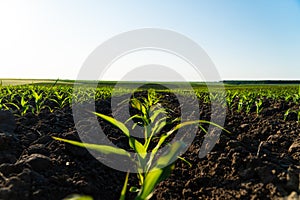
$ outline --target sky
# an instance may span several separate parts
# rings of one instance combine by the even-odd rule
[[[171,30],[184,35],[191,39],[204,49],[215,65],[222,80],[300,80],[300,0],[292,0],[189,0],[185,1],[173,0],[153,0],[149,1],[127,0],[112,0],[108,1],[94,0],[81,1],[61,0],[0,0],[0,78],[25,78],[76,79],[81,67],[92,51],[104,42],[118,34],[140,28],[158,28]],[[110,80],[119,80],[118,72],[123,70],[126,74],[126,69],[120,66],[108,71],[105,77]],[[174,70],[179,71],[184,65],[177,65]],[[187,78],[192,80],[196,78],[187,75]]]

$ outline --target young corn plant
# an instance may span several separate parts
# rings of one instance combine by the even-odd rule
[[[38,115],[41,111],[44,107],[45,108],[43,97],[43,93],[41,91],[39,94],[33,89],[31,90],[32,94],[32,95],[34,99],[35,105],[32,109],[32,113],[34,113]]]
[[[300,99],[300,84],[298,88],[298,93],[296,94],[294,94],[293,98],[293,102],[296,103],[298,103]]]
[[[175,125],[170,130],[165,133],[158,135],[167,124],[167,119],[166,110],[159,104],[160,100],[154,91],[149,91],[147,98],[143,98],[139,99],[135,98],[131,99],[130,103],[133,108],[139,111],[139,114],[134,115],[125,122],[121,122],[109,116],[99,113],[93,113],[96,115],[106,121],[119,128],[128,139],[130,148],[137,154],[138,159],[131,158],[131,155],[125,150],[117,148],[111,146],[85,143],[53,137],[56,140],[65,142],[82,147],[89,148],[105,154],[114,154],[126,156],[131,160],[133,160],[133,164],[137,167],[138,171],[137,175],[139,182],[139,186],[132,186],[128,191],[137,193],[135,200],[139,200],[150,199],[156,186],[162,181],[169,176],[174,167],[174,163],[167,164],[179,157],[179,153],[185,146],[184,142],[180,141],[174,142],[167,153],[163,155],[159,155],[159,149],[165,144],[167,139],[173,135],[176,131],[185,126],[194,125],[198,124],[202,130],[203,128],[200,124],[211,124],[228,132],[227,130],[216,124],[203,120],[188,121],[182,122],[178,119],[172,121],[177,121],[177,125]],[[131,135],[130,129],[126,126],[126,122],[136,119],[142,122],[144,134],[144,141],[141,142]],[[126,192],[129,173],[127,173],[121,194],[120,199],[125,199]],[[132,128],[134,129],[138,122],[136,122]],[[180,157],[184,161],[188,163],[185,159]],[[151,146],[155,148],[150,149]]]
[[[250,113],[253,103],[254,100],[250,97],[248,97],[252,94],[250,93],[246,94],[243,94],[242,96],[243,102],[243,106],[244,104],[246,114]]]
[[[233,93],[232,91],[227,91],[226,101],[229,109],[232,113],[233,109],[233,108],[235,104],[235,98],[237,97],[238,93],[237,91]]]
[[[65,96],[64,93],[60,94],[59,92],[55,91],[54,94],[55,94],[55,98],[51,98],[50,101],[54,102],[56,104],[55,108],[57,108],[61,109],[68,105],[70,101],[71,97],[72,96]]]
[[[242,98],[240,98],[238,104],[237,112],[240,112],[238,113],[242,112],[244,103],[244,99]]]
[[[289,114],[294,113],[297,115],[297,123],[300,123],[300,109],[296,110],[293,110],[289,108],[284,114],[284,121],[286,121]]]
[[[28,101],[26,101],[24,96],[22,96],[20,102],[21,107],[20,112],[21,112],[21,116],[24,116],[26,114],[30,107],[30,103],[29,105]]]
[[[263,108],[262,106],[263,102],[261,99],[257,99],[259,100],[255,101],[256,111],[257,116],[260,114]]]
[[[246,114],[249,114],[251,110],[252,104],[249,104],[249,102],[246,106],[246,111],[245,109]]]

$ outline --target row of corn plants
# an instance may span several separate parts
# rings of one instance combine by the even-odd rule
[[[52,87],[48,86],[26,85],[23,86],[4,86],[0,87],[0,110],[11,110],[15,115],[19,116],[23,116],[29,112],[38,115],[44,110],[47,110],[51,112],[55,110],[60,109],[71,106],[72,100],[76,100],[78,102],[83,102],[88,98],[91,93],[92,89],[80,91],[77,96],[72,95],[72,87],[68,86],[54,86]],[[99,88],[96,93],[98,99],[104,99],[110,97],[112,88]]]
[[[22,86],[0,86],[0,109],[10,109],[17,115],[24,115],[29,112],[38,115],[42,110],[47,109],[52,112],[56,109],[61,109],[71,105],[72,101],[75,101],[79,103],[91,98],[92,93],[95,95],[95,100],[105,99],[110,97],[113,91],[112,87],[99,87],[94,94],[94,88],[84,87],[83,86],[82,91],[76,91],[76,96],[72,94],[72,87],[67,85],[54,86],[32,85],[26,85]],[[293,104],[298,106],[300,99],[300,86],[232,86],[230,87],[226,87],[226,102],[222,102],[224,94],[209,94],[206,88],[201,87],[199,88],[195,88],[194,91],[187,91],[181,90],[176,92],[188,95],[191,93],[195,93],[199,100],[205,104],[209,104],[211,100],[218,101],[228,108],[228,113],[238,112],[239,113],[244,112],[247,114],[254,112],[258,115],[265,109],[264,102],[271,100],[294,103]],[[298,113],[298,109],[286,107],[286,117],[290,113],[294,112]],[[130,92],[130,89],[121,89],[113,92],[119,94]]]

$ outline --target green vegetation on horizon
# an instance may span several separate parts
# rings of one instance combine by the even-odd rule
[[[8,109],[17,115],[25,115],[28,111],[37,114],[44,109],[48,109],[51,113],[55,108],[62,108],[66,106],[71,106],[72,101],[83,102],[91,97],[92,94],[95,94],[95,100],[105,99],[110,97],[112,93],[120,95],[127,93],[132,93],[135,87],[130,87],[126,83],[115,89],[112,84],[106,82],[98,84],[97,88],[90,87],[83,84],[82,87],[78,87],[80,95],[73,95],[73,84],[63,84],[60,80],[52,82],[48,84],[39,84],[12,85],[6,86],[0,84],[0,109]],[[270,99],[276,100],[291,101],[295,104],[299,104],[300,94],[299,85],[287,85],[225,85],[226,97],[226,102],[229,112],[236,111],[241,112],[243,111],[247,113],[254,110],[255,110],[258,115],[264,109],[264,105],[263,101]],[[222,95],[218,89],[220,85],[209,86],[213,89],[210,94],[206,85],[200,84],[194,84],[193,89],[176,87],[169,89],[158,84],[148,84],[144,89],[152,88],[159,92],[176,92],[183,95],[195,94],[202,103],[209,103],[211,99],[222,101]],[[291,110],[291,113],[297,111]]]

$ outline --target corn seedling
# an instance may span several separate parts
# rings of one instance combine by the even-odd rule
[[[39,114],[44,107],[45,109],[43,97],[43,93],[42,92],[39,94],[33,89],[31,90],[32,94],[32,95],[34,99],[35,105],[32,109],[32,113]]]
[[[298,88],[298,93],[297,93],[293,95],[293,101],[294,103],[298,103],[300,99],[300,84]]]
[[[255,101],[256,111],[256,113],[258,116],[261,112],[263,108],[262,106],[263,102],[261,99],[257,99],[259,100]]]
[[[24,116],[29,108],[30,108],[30,106],[28,102],[28,101],[25,100],[24,96],[22,96],[21,99],[20,103],[21,107],[21,116]]]
[[[238,109],[237,107],[237,112],[242,112],[243,109],[244,101],[242,97],[240,100],[239,98]]]
[[[133,186],[128,190],[132,192],[137,192],[136,200],[150,199],[153,192],[158,183],[159,183],[169,176],[174,167],[174,163],[168,164],[173,160],[177,158],[179,153],[186,145],[181,141],[174,142],[170,148],[167,154],[159,156],[158,151],[170,136],[174,134],[176,131],[185,126],[198,124],[203,129],[201,124],[205,123],[213,125],[224,130],[226,130],[216,124],[204,120],[188,121],[179,123],[173,126],[171,130],[158,137],[158,142],[154,143],[153,138],[165,127],[167,118],[165,109],[160,105],[159,100],[160,100],[157,96],[154,91],[150,91],[147,98],[138,99],[136,98],[131,99],[130,103],[133,108],[138,110],[140,112],[126,121],[133,119],[138,119],[143,122],[144,132],[144,141],[141,142],[131,136],[129,129],[125,126],[127,122],[123,123],[109,116],[95,112],[94,114],[118,128],[127,136],[130,146],[138,156],[137,160],[134,160],[127,151],[109,146],[83,143],[54,137],[54,139],[75,145],[88,148],[99,151],[106,154],[117,154],[126,156],[133,160],[138,170],[137,176],[139,180],[139,186]],[[128,179],[128,174],[127,174],[120,199],[124,199],[125,197],[126,187]],[[151,152],[148,153],[150,146],[154,146]],[[158,116],[165,116],[161,118]],[[135,128],[135,125],[131,128]],[[185,161],[182,157],[181,159]]]
[[[64,94],[61,94],[56,91],[53,93],[55,94],[55,98],[52,98],[49,100],[57,104],[56,108],[60,108],[59,109],[63,108],[69,104],[71,100],[71,96],[66,96],[65,98]]]
[[[233,92],[229,91],[227,93],[226,100],[229,111],[231,111],[232,113],[233,109],[233,108],[235,104],[235,98],[237,97],[238,93],[237,91]]]
[[[293,110],[289,108],[284,114],[284,121],[286,121],[289,114],[291,113],[295,113],[297,116],[297,122],[300,123],[300,109],[296,110]]]
[[[254,103],[254,100],[252,99],[247,99],[246,103],[246,107],[245,111],[247,114],[250,113],[252,107]]]

